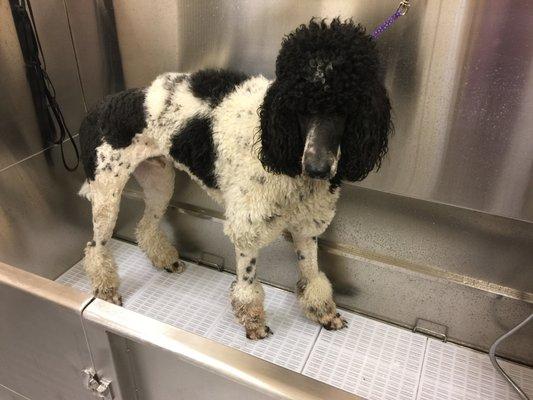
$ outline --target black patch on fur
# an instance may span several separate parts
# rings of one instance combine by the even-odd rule
[[[170,150],[170,155],[178,162],[188,167],[192,174],[199,178],[208,188],[218,188],[215,175],[215,152],[213,140],[212,122],[210,118],[203,116],[189,119],[185,127],[175,134],[172,139],[172,144]]]
[[[252,258],[250,261],[251,264],[254,265],[256,264],[256,258]]]
[[[80,138],[81,158],[87,178],[94,180],[97,162],[96,157],[96,149],[104,141],[108,143],[114,148],[124,148],[131,144],[133,137],[144,130],[146,126],[146,118],[144,106],[145,94],[144,89],[130,89],[108,96],[93,109],[84,119],[80,127]],[[106,160],[102,157],[101,162]]]
[[[252,271],[253,267],[250,265],[246,267],[246,272],[249,273]]]
[[[193,73],[190,77],[190,87],[194,96],[208,102],[211,107],[215,107],[230,93],[240,84],[250,77],[244,73],[227,70],[206,69]]]
[[[297,250],[297,256],[298,260],[304,260],[305,258],[305,257],[301,252],[300,250]]]

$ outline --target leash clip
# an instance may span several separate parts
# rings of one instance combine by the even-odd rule
[[[410,6],[410,4],[409,0],[405,0],[401,1],[398,7],[396,12],[400,14],[399,15],[403,16],[407,14],[409,10]]]

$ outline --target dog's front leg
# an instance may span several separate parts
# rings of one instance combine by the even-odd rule
[[[325,329],[332,330],[336,330],[341,329],[347,326],[346,320],[340,316],[333,301],[331,284],[325,274],[318,269],[317,252],[317,242],[316,238],[292,233],[295,250],[297,254],[300,274],[300,279],[297,284],[297,295],[301,307],[308,318],[321,324]]]
[[[242,251],[236,248],[236,280],[232,283],[230,291],[232,308],[237,319],[245,328],[246,332],[246,338],[254,340],[261,339],[266,337],[273,333],[268,326],[265,325],[265,314],[263,306],[264,296],[264,291],[260,283],[256,277],[256,267],[257,251]]]

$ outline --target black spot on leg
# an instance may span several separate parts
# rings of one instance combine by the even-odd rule
[[[94,242],[96,241],[92,240],[88,243],[88,246],[93,247],[97,244]]]
[[[108,241],[104,240],[102,242],[101,240],[101,245],[104,246],[105,246],[107,242]]]
[[[243,276],[243,281],[248,281],[249,275],[245,274]]]
[[[264,185],[266,182],[266,177],[262,175],[255,175],[250,178],[251,180],[256,182],[262,185]]]
[[[240,255],[240,257],[246,257],[246,255],[245,254],[241,252]]]
[[[251,264],[254,265],[256,264],[256,258],[252,258],[250,261]]]
[[[301,252],[300,250],[297,250],[297,256],[298,260],[304,260],[305,258],[305,257]]]
[[[313,235],[312,240],[316,242],[317,241],[317,237],[315,235],[314,237]]]
[[[252,272],[253,267],[250,265],[246,267],[246,272],[248,273]]]

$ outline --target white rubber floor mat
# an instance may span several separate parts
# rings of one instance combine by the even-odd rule
[[[519,397],[508,384],[493,368],[487,354],[477,352],[466,348],[432,339],[429,338],[427,348],[417,400],[431,400],[435,399],[452,400],[519,400]],[[533,369],[504,361],[499,361],[503,368],[525,392],[529,397],[533,399]]]
[[[273,336],[260,341],[250,341],[245,338],[244,329],[235,321],[229,302],[229,288],[235,276],[188,263],[184,274],[172,274],[156,270],[144,254],[137,246],[116,240],[110,240],[109,247],[117,262],[121,282],[120,289],[124,302],[124,307],[128,309],[180,328],[212,339],[295,371],[301,372],[321,328],[304,318],[300,311],[294,294],[275,288],[264,285],[266,296],[265,305],[268,325],[275,332]],[[81,261],[56,280],[86,292],[90,292],[90,285],[83,269],[83,262]]]
[[[120,292],[123,297],[124,304],[127,306],[130,301],[147,282],[156,275],[162,273],[154,268],[141,250],[136,246],[112,238],[107,245],[114,257],[117,263],[120,280]],[[83,260],[81,260],[57,279],[56,281],[70,286],[87,293],[91,293],[90,283],[83,267]]]
[[[205,336],[225,311],[227,304],[230,285],[233,279],[229,274],[219,272],[196,265],[188,264],[186,270],[181,274],[159,273],[139,291],[132,301],[126,304],[126,308],[194,333]]]
[[[348,321],[349,327],[338,332],[322,330],[307,362],[303,374],[371,400],[414,400],[416,396],[420,373],[422,366],[427,338],[399,328],[344,311],[343,315]]]
[[[504,400],[519,399],[493,369],[487,355],[451,344],[442,342],[342,310],[350,326],[338,332],[330,332],[307,320],[301,312],[293,293],[265,285],[267,323],[275,334],[261,341],[250,341],[245,338],[244,329],[235,322],[229,301],[229,287],[235,276],[188,263],[184,274],[171,274],[155,268],[137,246],[113,239],[108,245],[118,264],[121,283],[120,289],[126,308],[152,318],[217,341],[245,352],[371,400]],[[56,280],[85,292],[90,292],[90,286],[81,261]],[[503,361],[503,366],[533,398],[533,369]]]
[[[275,334],[265,339],[257,341],[251,341],[246,338],[242,327],[236,324],[230,306],[226,309],[222,318],[217,321],[207,337],[289,369],[301,372],[320,330],[320,326],[306,319],[300,311],[295,294],[279,289],[265,285],[265,309],[267,317],[267,324]]]

